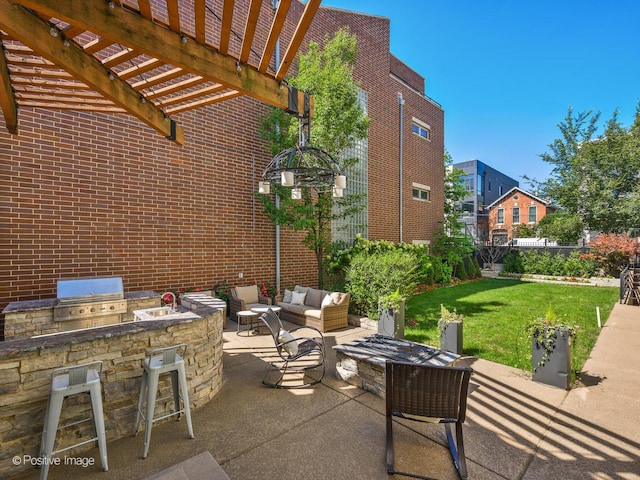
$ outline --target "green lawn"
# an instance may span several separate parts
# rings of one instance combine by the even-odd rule
[[[412,296],[406,301],[406,325],[415,325],[405,327],[405,338],[438,347],[439,343],[438,322],[441,304],[464,315],[463,339],[464,353],[484,359],[525,370],[531,370],[531,341],[524,332],[525,325],[530,321],[543,316],[551,304],[558,318],[579,326],[573,348],[572,368],[577,372],[581,370],[593,347],[599,333],[597,322],[596,307],[600,307],[601,322],[604,324],[615,302],[619,300],[619,288],[552,284],[499,279],[483,279],[455,286],[440,288]]]

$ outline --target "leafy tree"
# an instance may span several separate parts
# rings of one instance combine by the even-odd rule
[[[353,78],[352,73],[357,53],[356,39],[346,28],[338,31],[332,38],[326,37],[324,48],[314,42],[310,43],[308,52],[300,57],[297,76],[288,80],[291,85],[310,94],[314,101],[313,115],[311,126],[312,135],[308,143],[342,160],[344,169],[356,163],[356,158],[344,158],[343,154],[358,141],[366,137],[369,121],[357,98],[359,89]],[[332,198],[332,192],[303,189],[302,200],[292,200],[288,189],[276,185],[274,189],[280,200],[277,204],[271,196],[259,195],[266,213],[274,224],[286,225],[293,230],[307,232],[302,243],[315,253],[318,269],[318,287],[323,288],[323,262],[331,244],[331,221],[349,216],[364,208],[362,195],[348,194],[341,198]],[[298,120],[275,109],[270,109],[261,122],[260,137],[267,140],[273,155],[296,144],[296,139],[301,128]]]
[[[564,212],[555,212],[542,218],[538,225],[539,232],[541,237],[549,238],[561,243],[575,243],[581,238],[583,230],[583,225],[577,214],[572,215]]]
[[[564,122],[559,125],[562,135],[562,139],[556,139],[550,146],[550,152],[540,155],[543,160],[554,165],[550,179],[539,185],[546,196],[551,197],[568,214],[577,217],[584,228],[605,232],[624,232],[640,223],[640,151],[640,103],[636,111],[634,126],[626,128],[619,123],[617,110],[606,124],[603,134],[596,138],[597,123],[600,117],[600,113],[584,112],[574,115],[570,108]]]
[[[462,201],[466,195],[463,180],[464,172],[460,169],[453,168],[453,159],[449,153],[445,150],[444,161],[445,174],[444,179],[444,220],[441,227],[434,235],[434,254],[441,256],[452,269],[459,264],[462,260],[473,252],[475,248],[472,238],[464,233],[464,225],[461,219],[462,215]]]

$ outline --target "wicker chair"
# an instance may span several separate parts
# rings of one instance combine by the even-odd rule
[[[441,423],[445,424],[448,443],[455,466],[461,479],[467,479],[467,469],[464,449],[462,425],[465,419],[469,381],[472,371],[471,367],[461,367],[424,365],[387,360],[385,369],[386,379],[386,449],[388,474],[395,474],[424,479],[431,478],[411,473],[399,472],[394,469],[393,426],[393,415],[411,420]],[[456,427],[455,442],[453,437],[452,424]]]
[[[306,326],[287,331],[284,328],[278,315],[270,309],[260,316],[260,320],[267,326],[274,340],[279,360],[271,361],[271,367],[263,379],[263,384],[276,388],[302,388],[311,386],[321,382],[325,371],[325,349],[323,335],[319,330],[313,327]],[[313,338],[294,335],[297,331],[307,330],[319,336]],[[286,377],[287,373],[302,375],[302,382],[292,383],[291,379]]]
[[[235,287],[230,289],[229,298],[229,316],[232,321],[238,322],[237,312],[242,311],[247,311],[254,307],[263,307],[267,305],[271,305],[272,301],[270,297],[260,295],[257,285],[252,285],[244,287]],[[246,319],[241,320],[246,323]]]

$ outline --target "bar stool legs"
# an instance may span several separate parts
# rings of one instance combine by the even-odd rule
[[[174,346],[153,350],[148,358],[144,360],[143,372],[135,431],[136,435],[139,430],[141,420],[145,422],[145,433],[143,458],[147,457],[150,443],[152,424],[156,421],[175,415],[180,419],[181,413],[185,414],[190,438],[194,438],[190,410],[185,369],[183,360],[186,350],[186,343]],[[159,378],[162,373],[169,373],[171,377],[174,412],[154,418],[154,414],[157,397]],[[180,401],[182,396],[183,408],[181,408]],[[146,408],[143,414],[143,406]]]
[[[46,480],[53,455],[97,440],[103,471],[108,471],[106,440],[101,391],[101,383],[102,361],[96,361],[72,367],[66,367],[55,369],[52,373],[51,389],[46,410],[40,452],[42,463],[40,479]],[[96,436],[92,438],[59,450],[53,451],[63,403],[65,398],[78,393],[90,393],[92,414]]]

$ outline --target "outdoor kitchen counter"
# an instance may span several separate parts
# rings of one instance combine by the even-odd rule
[[[222,383],[222,333],[224,321],[222,309],[195,305],[194,311],[201,318],[180,318],[127,322],[101,327],[29,338],[21,338],[0,342],[0,467],[0,478],[10,477],[31,466],[13,465],[11,460],[15,455],[38,457],[46,405],[49,394],[52,370],[59,367],[76,365],[95,360],[103,360],[103,408],[108,442],[133,433],[142,374],[142,362],[152,349],[183,343],[188,344],[185,360],[190,402],[195,409],[211,400],[220,390]],[[61,448],[77,442],[76,434],[92,436],[93,428],[90,421],[58,432],[57,443]],[[73,408],[63,409],[60,424],[68,424],[72,418],[90,416],[90,404],[87,399]],[[172,402],[159,402],[156,409],[158,416],[167,413],[165,403],[171,406]],[[76,450],[69,451],[70,456],[93,448],[95,444],[90,443]],[[140,452],[130,452],[133,459]],[[168,388],[168,383],[162,383],[161,388]]]

